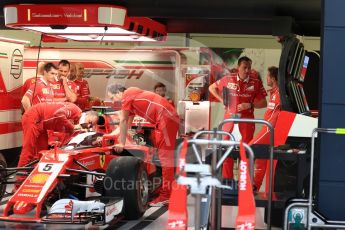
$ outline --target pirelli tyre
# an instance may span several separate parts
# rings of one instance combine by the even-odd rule
[[[0,154],[0,199],[1,201],[5,193],[6,189],[7,176],[7,172],[1,169],[3,169],[7,167],[7,166],[6,160],[5,159],[1,153]]]
[[[104,179],[104,195],[114,197],[123,197],[124,201],[124,210],[125,219],[131,220],[141,218],[147,208],[149,195],[148,178],[147,172],[144,166],[144,162],[137,158],[129,156],[123,156],[111,160],[106,172],[106,176]]]

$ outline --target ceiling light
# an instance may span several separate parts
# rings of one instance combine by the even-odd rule
[[[30,41],[22,40],[15,39],[4,37],[0,37],[0,41],[9,42],[22,44],[26,44],[30,43]]]
[[[140,17],[128,17],[126,8],[120,6],[93,4],[38,4],[20,4],[18,5],[8,5],[4,7],[5,25],[9,27],[39,32],[57,37],[61,37],[81,41],[96,41],[100,40],[109,41],[161,41],[165,39],[167,33],[164,25],[148,18]],[[122,39],[122,37],[128,37],[128,39]]]
[[[54,29],[48,26],[31,26],[33,27],[28,26],[24,26],[21,28],[28,30],[38,31],[39,32],[53,34],[88,34],[92,31],[93,34],[100,34],[105,32],[105,31],[104,27],[91,27],[93,26],[87,27],[67,27],[64,29]],[[135,34],[134,32],[130,31],[117,27],[111,27],[107,29],[106,33],[115,34]]]
[[[112,35],[102,36],[103,35],[98,36],[88,35],[89,36],[79,35],[59,35],[60,37],[72,40],[79,41],[109,41],[128,42],[153,42],[157,40],[150,38],[142,36],[135,37],[131,36]]]

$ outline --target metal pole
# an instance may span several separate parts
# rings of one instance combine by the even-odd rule
[[[200,229],[201,224],[200,226],[201,216],[200,218],[201,210],[201,194],[195,194],[195,206],[194,204],[195,208],[195,230]]]
[[[211,189],[212,194],[211,195],[211,229],[213,230],[217,230],[215,229],[219,228],[218,223],[218,217],[220,213],[217,213],[217,201],[216,196],[217,192],[217,188],[213,187]],[[211,170],[211,175],[213,178],[216,174],[217,154],[217,147],[216,145],[212,145],[212,151]],[[213,141],[216,141],[217,139],[217,130],[215,129],[212,131],[213,135]]]

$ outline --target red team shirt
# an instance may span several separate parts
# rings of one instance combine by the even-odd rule
[[[247,78],[241,81],[237,74],[232,74],[225,76],[216,82],[217,89],[222,95],[223,87],[227,87],[229,89],[230,103],[229,107],[226,110],[227,117],[228,116],[234,113],[238,113],[237,110],[237,105],[243,103],[252,103],[255,101],[261,100],[267,96],[267,94],[263,86],[261,81],[255,76],[251,75]],[[254,118],[253,110],[255,109],[252,108],[239,112],[241,114],[241,118]]]
[[[153,92],[145,91],[135,87],[130,87],[123,93],[122,106],[122,110],[127,111],[132,115],[136,114],[147,120],[149,122],[156,126],[156,128],[153,133],[153,141],[154,145],[158,150],[158,154],[162,169],[162,177],[163,179],[161,188],[158,199],[163,199],[161,200],[169,199],[174,179],[174,153],[176,140],[176,136],[179,126],[179,118],[173,106],[164,98]]]
[[[29,90],[32,84],[33,84],[37,81],[35,80],[38,79],[40,79],[39,75],[37,78],[36,77],[32,77],[27,79],[26,80],[23,85],[22,88],[21,95],[24,96],[27,90]]]
[[[30,109],[25,112],[22,119],[23,133],[23,147],[18,164],[18,168],[19,167],[23,166],[30,162],[34,159],[38,159],[38,154],[40,150],[48,149],[48,137],[47,130],[50,130],[72,134],[74,129],[74,126],[73,122],[77,123],[81,115],[81,111],[75,104],[71,103],[40,103],[31,107]]]
[[[30,100],[32,105],[33,105],[44,102],[52,102],[54,98],[54,93],[51,87],[50,83],[46,82],[43,78],[38,78],[36,84],[31,84],[30,88],[26,91],[25,96],[27,96]]]
[[[278,116],[281,110],[280,96],[278,87],[277,87],[270,89],[270,96],[268,104],[267,109],[264,115],[264,120],[270,122],[274,129],[278,118]],[[261,130],[259,132],[250,143],[251,144],[269,144],[269,129],[267,126],[263,126]]]
[[[81,80],[76,80],[73,82],[77,85],[79,92],[79,96],[82,97],[88,97],[90,94],[89,86],[87,81],[83,79]]]
[[[280,111],[280,96],[278,87],[277,87],[270,89],[270,96],[269,101],[266,112],[265,111],[264,118],[265,120],[270,122],[274,128]]]
[[[54,98],[65,98],[66,96],[64,88],[62,81],[58,80],[55,80],[52,87],[53,89],[54,94]],[[67,81],[68,86],[71,90],[77,94],[78,92],[77,85],[72,81]]]
[[[161,122],[161,119],[165,119],[167,116],[171,119],[178,116],[177,115],[174,108],[167,100],[160,96],[152,92],[142,90],[138,88],[134,87],[130,87],[125,91],[123,95],[122,106],[122,110],[130,111],[131,115],[135,114],[140,116],[145,119],[149,122],[155,125]]]
[[[79,107],[72,103],[67,102],[60,102],[62,103],[42,104],[40,106],[36,106],[35,109],[30,109],[33,110],[43,120],[41,120],[44,130],[48,130],[61,131],[69,133],[72,133],[74,129],[74,124],[77,124],[81,116],[82,111]]]
[[[270,89],[270,96],[268,104],[267,109],[264,115],[264,119],[269,122],[270,122],[274,129],[278,118],[278,116],[281,110],[280,96],[278,87],[277,87]],[[262,159],[256,159],[255,162],[255,169],[254,184],[257,189],[261,187],[266,171],[267,164],[268,160]],[[254,138],[250,141],[249,145],[254,144],[270,144],[270,131],[268,127],[264,125]],[[268,181],[267,179],[266,187],[266,191],[268,191]],[[275,160],[274,165],[277,164]]]
[[[88,106],[88,101],[90,93],[88,82],[86,80],[82,79],[83,80],[75,80],[74,83],[76,84],[78,92],[77,95],[78,95],[76,103],[82,110],[85,110]]]

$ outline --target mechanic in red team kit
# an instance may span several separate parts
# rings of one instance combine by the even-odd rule
[[[68,78],[67,78],[70,72],[70,63],[66,60],[61,60],[58,65],[58,75],[53,84],[54,97],[54,101],[62,102],[65,101],[73,102],[73,103],[77,100],[77,96],[75,92],[76,87],[77,87],[73,81],[69,81]]]
[[[63,132],[67,134],[72,134],[75,128],[79,128],[79,125],[74,125],[73,121],[77,124],[81,116],[82,111],[75,104],[67,102],[58,102],[54,103],[40,103],[31,107],[30,109],[25,112],[22,118],[23,136],[23,145],[22,150],[18,164],[18,167],[22,167],[34,160],[38,159],[38,152],[45,149],[48,149],[48,137],[47,130],[52,130],[58,132]],[[94,111],[90,111],[86,113],[84,123],[96,125],[98,120],[98,113]]]
[[[82,110],[85,110],[87,108],[88,104],[89,97],[90,93],[88,82],[84,79],[83,80],[84,74],[84,68],[83,64],[79,63],[77,63],[75,64],[76,68],[76,80],[74,80],[74,82],[78,87],[79,92],[76,103]]]
[[[108,87],[108,95],[114,102],[118,101],[122,101],[120,124],[120,131],[119,144],[115,145],[114,149],[118,152],[122,152],[125,146],[128,126],[132,123],[135,114],[145,119],[156,126],[155,133],[154,144],[157,149],[162,168],[162,178],[163,176],[162,187],[159,196],[150,203],[151,206],[160,206],[168,204],[168,201],[171,193],[172,183],[174,180],[174,153],[177,133],[179,126],[179,118],[173,106],[164,98],[152,92],[143,90],[135,87],[131,87],[127,89],[121,84],[113,84]]]
[[[167,99],[169,103],[175,107],[174,102],[171,98],[166,96],[166,87],[163,83],[159,82],[154,86],[154,92],[159,95]]]
[[[53,94],[52,84],[58,73],[57,67],[52,63],[47,63],[44,67],[43,76],[37,79],[36,83],[31,84],[30,88],[26,91],[21,101],[24,111],[28,110],[30,107],[36,104],[44,102],[52,102],[54,98],[54,92]]]
[[[35,83],[38,79],[44,76],[44,70],[45,62],[39,62],[37,66],[37,76],[32,77],[27,79],[26,80],[23,85],[22,87],[22,91],[21,96],[23,97],[27,90],[30,89],[31,85]]]
[[[251,66],[252,60],[245,56],[240,58],[239,57],[237,71],[223,77],[219,80],[209,86],[209,92],[223,104],[223,89],[226,88],[229,93],[229,106],[225,108],[224,119],[231,118],[233,114],[240,114],[240,118],[254,118],[254,108],[263,108],[267,106],[266,96],[266,92],[259,77],[251,71]],[[252,139],[255,129],[255,123],[239,123],[239,128],[243,142],[248,143]],[[224,161],[223,168],[223,177],[227,179],[233,179],[233,158],[228,158]],[[223,126],[223,130],[230,132],[232,132],[234,125],[233,123],[228,123]]]
[[[274,129],[278,116],[281,110],[280,97],[278,85],[278,68],[273,66],[268,68],[267,81],[267,85],[272,88],[269,90],[270,94],[268,106],[266,111],[264,115],[264,119],[269,122],[270,122]],[[254,190],[258,191],[260,189],[264,176],[265,176],[266,168],[268,160],[264,159],[256,159],[255,162]],[[268,126],[263,126],[261,130],[257,134],[248,144],[270,144],[270,132]]]

